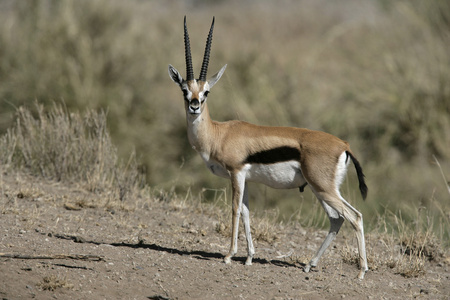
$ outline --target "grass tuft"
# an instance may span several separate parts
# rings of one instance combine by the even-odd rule
[[[74,285],[70,283],[65,279],[60,278],[54,275],[50,275],[52,276],[47,276],[43,278],[41,283],[38,284],[39,288],[40,286],[45,292],[45,290],[50,291],[55,291],[55,290],[60,288],[73,289]]]
[[[47,113],[42,105],[36,104],[37,117],[27,107],[20,107],[17,112],[16,125],[10,129],[0,140],[0,148],[2,152],[1,163],[8,169],[22,170],[32,175],[42,177],[46,179],[80,184],[89,191],[105,194],[109,193],[112,199],[123,201],[131,197],[136,196],[139,190],[144,187],[143,175],[139,171],[136,158],[133,154],[125,164],[118,159],[117,151],[110,138],[106,123],[106,113],[89,110],[83,115],[76,113],[69,113],[63,105],[54,104],[52,108]]]

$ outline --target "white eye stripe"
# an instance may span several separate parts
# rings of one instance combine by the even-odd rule
[[[206,98],[208,96],[209,92],[210,91],[206,91],[202,92],[199,94],[200,98]]]
[[[192,92],[190,91],[186,88],[187,89],[182,89],[183,95],[186,100],[192,97]]]
[[[210,92],[206,87],[205,90],[201,91],[198,92],[198,94],[194,93],[196,91],[191,91],[188,85],[184,85],[186,86],[182,86],[181,90],[182,90],[185,101],[191,102],[194,97],[201,101],[201,103],[205,102]]]

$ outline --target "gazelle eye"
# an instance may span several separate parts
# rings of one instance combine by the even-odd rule
[[[205,91],[204,93],[204,97],[207,97],[209,93],[209,91]]]
[[[185,89],[182,90],[182,91],[185,98],[188,94],[188,91]]]

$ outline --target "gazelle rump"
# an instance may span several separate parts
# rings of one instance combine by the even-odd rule
[[[305,268],[306,272],[317,265],[320,258],[337,234],[344,220],[349,220],[356,233],[358,246],[360,270],[358,278],[362,279],[368,269],[366,255],[362,214],[350,205],[340,194],[339,188],[346,174],[348,166],[351,160],[356,168],[361,194],[364,199],[368,193],[361,166],[350,149],[348,143],[328,133],[301,128],[260,126],[241,121],[215,122],[210,117],[207,102],[209,92],[225,71],[226,65],[217,73],[206,80],[214,23],[213,19],[207,40],[203,62],[199,79],[194,79],[189,38],[185,16],[184,23],[184,35],[187,79],[183,79],[181,75],[173,66],[169,65],[169,76],[183,91],[186,115],[188,139],[193,148],[198,152],[212,173],[218,176],[230,179],[232,186],[232,234],[230,250],[223,260],[228,264],[237,251],[239,217],[242,215],[247,245],[248,256],[245,264],[250,266],[255,252],[252,241],[249,216],[249,206],[247,182],[258,182],[274,188],[281,189],[303,188],[308,185],[321,203],[330,220],[330,229],[328,234],[315,255]]]

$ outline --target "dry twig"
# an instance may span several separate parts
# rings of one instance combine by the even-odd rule
[[[75,260],[96,261],[104,261],[104,258],[100,256],[92,255],[71,254],[67,255],[66,254],[46,255],[30,255],[16,254],[0,253],[0,257],[2,258],[23,259],[70,259]]]

